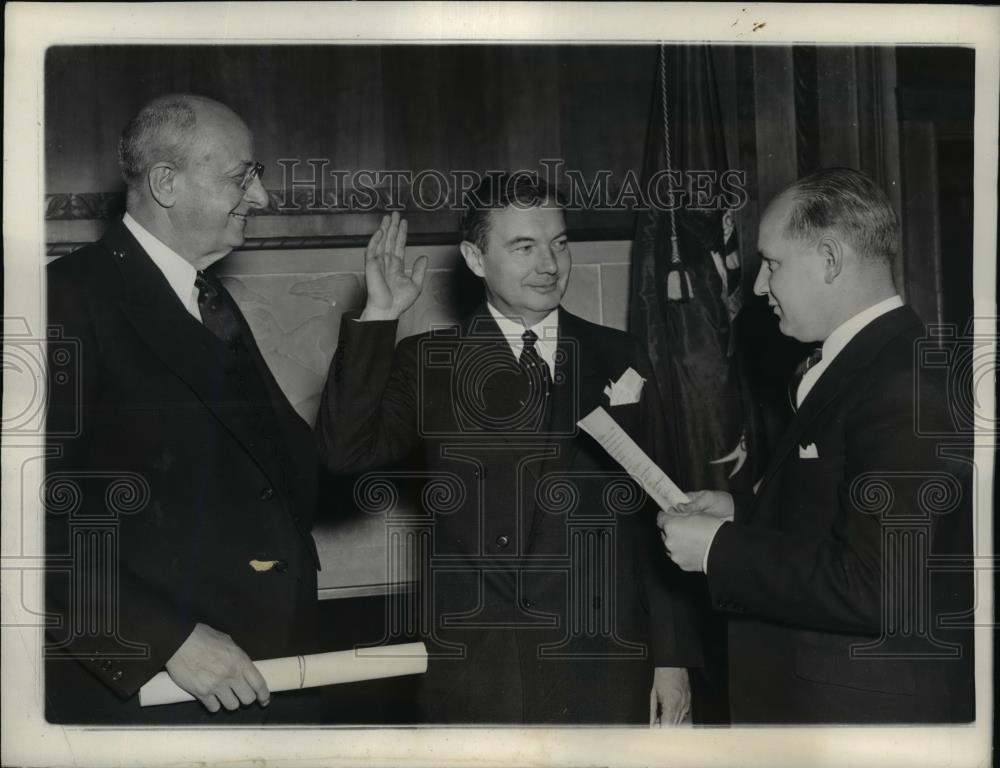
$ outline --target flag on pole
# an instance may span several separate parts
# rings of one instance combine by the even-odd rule
[[[670,470],[684,490],[713,489],[750,492],[762,468],[757,412],[749,393],[734,329],[742,304],[742,261],[736,221],[744,197],[739,174],[727,161],[722,120],[710,49],[706,46],[660,46],[643,175],[654,205],[639,213],[632,253],[632,289],[630,305],[630,330],[645,343],[658,380],[667,420],[663,427],[674,464]]]
[[[734,328],[740,314],[744,278],[736,218],[745,196],[741,186],[735,190],[731,183],[742,179],[727,163],[722,120],[709,47],[705,46],[660,46],[644,165],[644,183],[654,205],[639,213],[632,253],[631,332],[645,342],[664,405],[665,421],[661,430],[671,465],[666,468],[684,491],[710,489],[750,492],[763,469],[758,413],[749,392]],[[710,610],[705,581],[687,584],[705,606],[702,626],[704,665],[690,671],[693,719],[702,725],[728,723],[726,618]]]

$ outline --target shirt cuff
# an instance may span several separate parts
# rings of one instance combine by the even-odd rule
[[[728,520],[724,519],[720,519],[711,535],[703,557],[702,572],[707,575],[707,568],[710,550],[715,537],[721,527]]]

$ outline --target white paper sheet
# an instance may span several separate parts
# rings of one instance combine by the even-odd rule
[[[598,441],[602,446],[643,488],[663,510],[679,503],[689,502],[689,498],[632,439],[602,407],[598,407],[578,422],[579,426]]]
[[[269,690],[273,692],[423,673],[427,670],[427,652],[423,642],[412,643],[262,660],[254,662],[267,683]],[[139,691],[140,705],[144,707],[195,700],[193,696],[175,684],[165,670],[153,677]]]

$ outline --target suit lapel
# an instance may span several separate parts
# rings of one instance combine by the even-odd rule
[[[169,369],[188,385],[197,397],[236,438],[270,478],[274,471],[250,447],[254,441],[248,425],[225,406],[239,397],[219,368],[219,341],[187,312],[159,270],[124,225],[119,222],[106,233],[101,242],[121,272],[126,291],[119,305],[145,342]]]
[[[603,388],[598,356],[579,319],[560,307],[558,346],[556,361],[556,371],[550,428],[560,447],[559,455],[545,462],[544,473],[567,471],[571,465],[579,449],[577,421],[596,407]]]
[[[803,402],[788,428],[779,440],[766,472],[757,490],[758,497],[796,447],[806,430],[831,402],[838,398],[859,373],[869,365],[888,341],[921,321],[907,305],[886,313],[865,327],[846,345],[822,374]]]
[[[525,465],[532,485],[537,484],[545,475],[569,471],[579,450],[577,420],[600,404],[604,383],[599,350],[595,350],[582,321],[560,306],[556,362],[551,409],[542,433],[501,432],[496,435],[495,440],[513,445],[530,443],[557,448],[558,454],[541,462],[531,462]],[[462,330],[463,343],[475,342],[499,346],[514,359],[509,345],[485,304],[467,320]],[[499,377],[485,377],[482,386],[484,398],[488,400],[492,396],[502,397],[506,393],[497,391],[495,382]],[[526,517],[532,521],[531,531],[538,523],[539,507],[535,504]]]
[[[599,394],[602,390],[599,356],[587,336],[583,324],[573,315],[560,306],[558,341],[549,430],[551,443],[558,449],[556,455],[543,461],[535,479],[569,472],[580,449],[577,421],[599,405]],[[531,530],[536,531],[541,523],[539,507],[536,503],[531,514]]]
[[[488,354],[490,360],[517,367],[517,361],[506,338],[484,303],[478,311],[468,319],[461,336],[462,344],[473,344],[478,348],[467,353],[477,357],[481,354]],[[496,414],[505,414],[515,412],[514,399],[517,395],[510,388],[505,376],[485,375],[480,382],[482,399],[488,410],[493,405]],[[512,444],[521,444],[535,436],[530,433],[520,433],[510,430],[501,430],[491,437],[501,442]]]

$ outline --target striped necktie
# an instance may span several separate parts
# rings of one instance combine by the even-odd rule
[[[536,345],[538,338],[536,333],[529,329],[521,335],[523,346],[519,360],[520,365],[527,375],[533,392],[538,391],[548,396],[551,383],[551,374],[548,364],[540,357]]]

